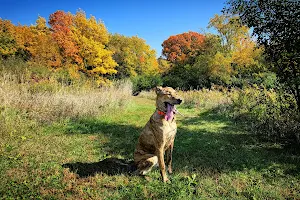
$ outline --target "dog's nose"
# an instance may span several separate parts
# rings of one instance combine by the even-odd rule
[[[182,100],[180,99],[177,100],[179,105],[180,104],[182,103]]]

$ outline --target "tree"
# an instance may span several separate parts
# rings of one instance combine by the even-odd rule
[[[239,15],[242,22],[253,29],[253,33],[257,38],[259,44],[264,47],[267,60],[272,63],[272,70],[274,70],[282,82],[288,86],[288,89],[292,91],[296,99],[299,112],[300,110],[300,66],[299,68],[300,60],[300,32],[299,34],[300,26],[300,1],[290,0],[270,0],[266,1],[260,0],[229,0],[225,9],[224,12]]]
[[[217,52],[220,51],[221,45],[220,39],[218,36],[210,34],[206,34],[202,47],[201,51],[197,52],[198,55],[193,60],[193,62],[185,63],[173,63],[167,74],[164,75],[164,83],[171,86],[180,88],[185,89],[197,88],[210,87],[212,82],[220,84],[219,77],[212,72],[211,66]]]
[[[202,48],[205,37],[204,35],[194,32],[189,31],[189,32],[171,36],[166,40],[162,43],[163,50],[162,51],[162,55],[166,57],[168,61],[170,61],[173,63],[185,63],[190,61],[198,55],[198,53]]]
[[[83,65],[81,65],[81,70],[89,75],[94,76],[100,75],[113,74],[117,72],[115,68],[117,64],[112,57],[113,52],[107,49],[106,46],[109,41],[109,35],[105,26],[101,21],[97,21],[92,15],[88,20],[86,17],[85,13],[80,10],[76,14],[73,18],[73,26],[71,27],[72,35],[73,40],[78,48],[78,55],[83,62]]]
[[[221,15],[215,15],[210,21],[208,28],[214,28],[217,30],[219,38],[221,39],[221,46],[215,56],[211,63],[211,73],[227,83],[228,85],[231,76],[237,76],[241,77],[252,73],[261,67],[261,63],[260,62],[263,50],[262,48],[257,48],[256,42],[251,38],[249,28],[246,26],[241,24],[240,20],[238,16],[234,16],[227,14]]]
[[[79,47],[76,45],[72,31],[73,21],[73,17],[71,13],[66,13],[63,11],[57,11],[50,15],[49,19],[49,23],[52,31],[52,35],[55,40],[59,46],[61,50],[63,58],[64,58],[64,63],[74,63],[81,64],[83,63],[82,58],[78,55],[79,53]]]
[[[13,24],[8,20],[2,20],[0,17],[0,55],[1,57],[5,57],[13,55],[16,53],[18,48],[17,43],[15,37],[15,29]]]
[[[120,78],[129,77],[133,77],[139,75],[148,75],[155,74],[159,72],[158,63],[156,59],[156,52],[150,46],[146,44],[145,40],[142,39],[136,36],[128,37],[119,34],[111,35],[109,45],[108,43],[109,48],[114,52],[113,58],[118,64],[117,70],[118,72],[117,76]]]
[[[215,15],[210,21],[208,28],[214,28],[217,32],[217,34],[206,34],[201,44],[192,54],[189,50],[187,54],[182,55],[182,51],[178,51],[177,53],[169,51],[172,48],[178,50],[182,43],[179,38],[185,34],[180,34],[175,37],[171,36],[168,40],[164,42],[165,47],[164,51],[169,53],[164,56],[169,56],[169,60],[173,60],[171,69],[169,71],[169,77],[165,76],[165,81],[174,85],[188,89],[192,87],[194,88],[209,87],[213,84],[223,85],[228,86],[238,84],[238,86],[243,86],[244,82],[242,80],[247,77],[251,77],[253,73],[258,73],[264,70],[262,62],[263,61],[262,56],[263,48],[257,48],[257,44],[250,35],[248,27],[241,24],[240,20],[237,16],[227,15]],[[250,83],[254,82],[251,80],[244,83]],[[167,48],[166,44],[172,47],[168,48]],[[180,59],[185,57],[185,60]],[[172,46],[168,44],[175,44]]]
[[[32,34],[32,45],[29,50],[31,54],[31,60],[36,63],[38,63],[42,65],[44,65],[50,68],[58,68],[62,67],[62,57],[60,54],[59,47],[58,45],[52,37],[50,29],[46,26],[46,22],[45,18],[39,16],[37,20],[36,21],[36,25],[30,27]]]
[[[161,74],[165,74],[168,73],[171,67],[171,63],[167,60],[162,57],[160,57],[157,59],[159,70],[159,71]]]
[[[79,10],[75,15],[61,11],[57,11],[50,15],[49,23],[51,27],[53,37],[60,49],[63,59],[63,65],[68,68],[73,77],[79,77],[78,72],[80,71],[84,73],[88,76],[96,77],[99,84],[105,83],[107,79],[103,77],[117,72],[115,68],[117,64],[112,57],[113,52],[107,49],[107,45],[109,40],[109,36],[105,26],[101,21],[97,21],[92,15],[88,20],[83,10]]]

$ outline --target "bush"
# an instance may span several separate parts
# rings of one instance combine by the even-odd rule
[[[163,79],[164,86],[169,86],[175,88],[179,88],[183,89],[186,88],[186,81],[184,81],[181,77],[169,75],[167,77],[166,75]]]
[[[293,95],[289,93],[282,89],[276,91],[273,89],[260,88],[256,87],[257,88],[246,88],[243,90],[239,90],[239,92],[232,96],[232,112],[233,117],[240,120],[247,121],[251,124],[252,131],[262,135],[268,139],[274,140],[281,139],[295,141],[295,138],[299,143],[300,117],[299,112],[297,112],[297,106],[296,101]]]
[[[268,89],[275,88],[278,86],[278,80],[276,74],[272,72],[263,72],[259,73],[256,73],[245,75],[242,77],[232,77],[232,81],[231,85],[235,87],[243,88],[248,87],[250,85],[254,86],[255,85],[264,87]]]
[[[157,86],[163,85],[162,79],[161,79],[160,75],[138,75],[140,76],[133,77],[131,80],[133,84],[133,93],[135,94],[141,92],[142,90],[146,90],[148,91],[153,88]]]
[[[23,60],[19,58],[15,58],[11,57],[13,58],[3,59],[0,58],[0,73],[5,74],[9,74],[14,76],[14,78],[17,82],[21,82],[29,78],[29,74],[28,71],[29,65]]]

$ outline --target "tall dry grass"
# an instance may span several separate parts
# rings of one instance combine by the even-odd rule
[[[217,107],[221,105],[227,105],[231,103],[231,92],[227,91],[221,91],[213,89],[200,89],[202,90],[198,90],[182,91],[178,93],[184,98],[184,103],[185,107],[192,108],[208,109],[212,109]]]
[[[2,73],[0,76],[0,104],[2,109],[11,108],[15,109],[24,114],[28,117],[43,122],[50,122],[67,118],[73,118],[99,115],[109,110],[119,108],[125,106],[130,100],[132,92],[132,85],[129,81],[125,81],[117,83],[114,83],[110,86],[100,88],[72,86],[64,86],[54,81],[48,80],[44,82],[40,82],[36,83],[24,80],[20,82],[20,78],[10,74]]]
[[[203,89],[199,90],[181,91],[179,89],[178,93],[184,100],[184,102],[182,106],[189,108],[210,109],[216,108],[217,107],[221,105],[227,105],[231,103],[231,98],[232,92],[225,90],[221,91],[216,89]],[[139,97],[141,97],[154,100],[156,97],[156,95],[154,91],[144,91],[140,92]]]
[[[37,80],[31,78],[32,72],[26,69],[26,65],[22,71],[14,70],[6,70],[11,68],[6,65],[3,67],[0,62],[0,151],[0,155],[10,159],[18,159],[23,155],[18,152],[18,146],[26,142],[28,138],[32,138],[42,130],[45,125],[54,123],[65,123],[65,120],[87,117],[95,117],[100,116],[109,111],[123,108],[130,102],[132,91],[132,83],[127,81],[116,82],[111,85],[106,87],[98,88],[91,82],[85,81],[79,82],[75,84],[67,84],[59,82],[56,78],[51,76]]]

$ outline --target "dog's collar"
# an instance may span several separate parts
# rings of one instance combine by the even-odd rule
[[[165,116],[167,114],[165,112],[158,110],[157,109],[157,113],[160,115]]]

